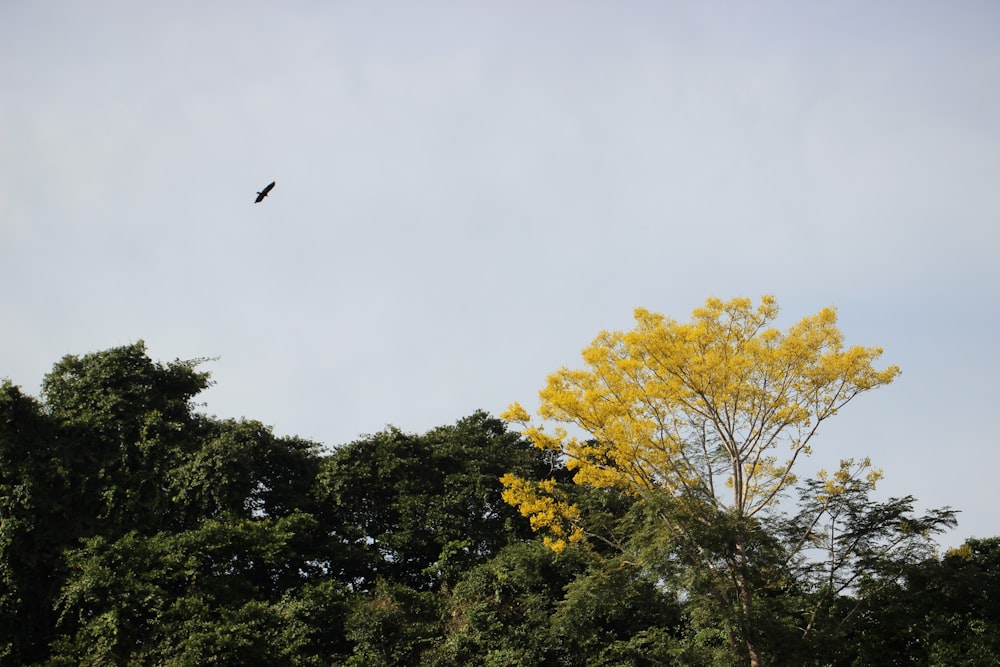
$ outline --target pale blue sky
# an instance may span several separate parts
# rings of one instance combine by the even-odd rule
[[[579,352],[600,330],[628,328],[636,305],[683,320],[708,297],[777,295],[785,324],[834,304],[849,344],[880,345],[904,373],[894,385],[861,397],[822,429],[803,474],[844,457],[870,455],[885,471],[884,494],[918,496],[923,507],[951,505],[963,511],[959,528],[947,541],[1000,534],[995,475],[1000,459],[991,415],[1000,403],[997,384],[1000,295],[1000,5],[990,2],[251,2],[6,1],[0,12],[0,373],[32,392],[57,359],[143,339],[158,360],[219,356],[208,365],[218,384],[204,395],[207,412],[223,417],[246,416],[333,446],[393,424],[416,433],[484,408],[497,414],[515,400],[532,407],[548,372],[578,363]],[[278,185],[264,204],[253,205],[254,192],[273,179]]]

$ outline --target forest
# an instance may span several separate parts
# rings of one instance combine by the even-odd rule
[[[275,434],[271,427],[249,418],[223,419],[201,413],[197,398],[212,382],[202,360],[163,362],[151,359],[143,342],[58,360],[35,398],[7,380],[0,387],[0,665],[312,665],[490,666],[734,665],[1000,665],[1000,538],[970,539],[958,548],[941,551],[934,538],[957,524],[950,507],[919,513],[914,497],[880,498],[874,492],[881,473],[869,460],[846,460],[834,471],[798,478],[817,426],[862,393],[890,383],[899,369],[874,369],[878,348],[846,348],[829,308],[780,332],[771,326],[777,306],[767,297],[759,302],[710,300],[685,324],[637,309],[634,331],[601,333],[584,353],[582,369],[556,371],[541,392],[537,423],[516,403],[500,417],[479,411],[418,435],[391,427],[337,447]]]

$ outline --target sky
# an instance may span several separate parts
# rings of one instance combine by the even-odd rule
[[[261,420],[281,435],[299,435],[333,447],[392,426],[417,434],[483,409],[497,415],[515,400],[532,410],[547,376],[562,366],[581,367],[580,352],[601,330],[629,330],[637,306],[683,321],[708,298],[777,296],[781,327],[833,305],[848,344],[884,347],[881,365],[898,364],[903,373],[892,385],[862,395],[821,428],[802,474],[866,455],[884,470],[883,497],[915,495],[920,509],[949,505],[963,512],[943,543],[1000,535],[997,483],[1000,450],[990,416],[1000,403],[1000,231],[1000,5],[994,2],[877,2],[427,1],[168,2],[8,0],[0,5],[0,374],[37,396],[42,378],[65,354],[84,354],[143,340],[156,361],[203,358],[216,384],[198,398],[207,415]],[[262,204],[254,194],[273,179],[278,185]]]

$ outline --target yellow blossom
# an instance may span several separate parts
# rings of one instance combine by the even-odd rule
[[[648,492],[674,494],[693,489],[715,501],[718,507],[748,517],[770,506],[795,480],[793,466],[811,452],[810,443],[821,423],[834,415],[858,394],[891,382],[900,373],[896,365],[880,370],[872,367],[883,351],[874,347],[845,347],[834,308],[825,308],[782,331],[772,326],[779,309],[773,296],[763,296],[756,308],[750,299],[710,299],[684,324],[638,307],[634,312],[636,325],[631,331],[602,331],[583,352],[583,369],[562,369],[550,375],[540,394],[538,414],[543,420],[586,432],[586,440],[571,436],[562,426],[546,431],[543,425],[532,425],[527,411],[515,402],[502,417],[524,425],[524,435],[538,447],[563,454],[577,484],[618,489],[637,496]],[[578,510],[545,484],[532,485],[507,476],[504,497],[550,537],[553,549],[582,538]],[[831,496],[840,492],[860,469],[871,485],[882,475],[863,460],[857,470],[840,470],[827,479],[823,493]]]

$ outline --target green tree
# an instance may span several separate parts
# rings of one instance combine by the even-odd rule
[[[0,383],[0,664],[27,664],[44,658],[46,646],[53,636],[54,616],[52,606],[65,570],[60,555],[61,549],[75,533],[68,516],[69,508],[66,503],[69,484],[65,461],[60,458],[56,430],[39,403],[8,382]]]
[[[939,667],[992,665],[1000,663],[1000,536],[986,539],[969,538],[964,544],[941,557],[933,556],[915,564],[911,564],[887,579],[862,589],[855,604],[858,608],[844,664],[914,665]]]
[[[556,553],[537,540],[513,542],[487,561],[466,572],[445,595],[444,638],[424,659],[425,664],[436,665],[640,665],[668,664],[677,650],[676,640],[682,631],[681,607],[672,591],[663,587],[659,573],[620,557],[619,541],[633,538],[638,526],[647,523],[640,504],[616,490],[573,487],[574,501],[583,508],[589,530],[601,531],[608,540]],[[565,469],[553,468],[555,476],[568,479]]]
[[[308,611],[318,603],[330,613],[343,607],[344,592],[326,588],[327,600],[319,600],[314,582],[320,579],[310,572],[301,537],[315,532],[315,521],[308,515],[295,513],[279,519],[208,520],[195,530],[146,536],[134,531],[112,541],[98,535],[67,555],[72,573],[59,596],[59,627],[63,635],[53,659],[66,664],[322,664],[312,637],[317,632]],[[322,619],[324,623],[338,624],[336,617]]]
[[[346,652],[342,630],[343,589],[330,579],[340,554],[311,512],[317,507],[314,488],[321,460],[318,445],[296,438],[279,438],[260,422],[211,419],[195,412],[194,396],[209,385],[209,374],[196,370],[199,361],[152,362],[141,343],[61,360],[44,379],[40,403],[6,382],[0,391],[0,662],[17,664],[53,660],[71,663],[204,664],[205,658],[245,665],[253,654],[272,663],[296,664],[291,653],[307,657]],[[49,646],[60,635],[52,656]]]
[[[619,665],[650,666],[674,664],[682,653],[680,640],[685,624],[681,605],[674,592],[661,585],[646,569],[624,559],[617,558],[609,560],[600,559],[565,587],[565,594],[551,618],[550,632],[560,647],[560,664],[593,667]]]
[[[404,585],[380,579],[367,594],[356,597],[346,623],[347,638],[353,643],[353,651],[345,664],[349,667],[377,667],[383,665],[414,666],[422,664],[422,657],[439,639],[441,618],[440,611],[441,597],[432,591],[418,591]]]
[[[171,464],[188,444],[187,431],[194,419],[190,400],[209,384],[207,374],[195,371],[196,362],[155,363],[149,359],[141,342],[81,357],[68,356],[56,364],[43,381],[41,403],[24,396],[17,388],[5,382],[0,400],[4,414],[0,435],[0,536],[4,585],[0,592],[0,611],[18,619],[16,623],[4,623],[4,628],[33,628],[32,632],[12,631],[1,651],[21,660],[37,660],[43,656],[54,627],[53,603],[67,574],[62,554],[83,538],[98,534],[119,535],[137,526],[154,531],[170,522],[171,502],[165,486]]]
[[[192,526],[205,518],[228,516],[246,517],[255,516],[282,517],[295,511],[315,508],[313,490],[322,460],[317,444],[294,437],[276,437],[268,426],[252,420],[213,420],[202,418],[190,434],[196,446],[177,458],[165,478],[171,502],[171,511],[177,515],[178,526]]]
[[[71,486],[69,499],[75,514],[75,524],[80,536],[121,534],[138,525],[152,532],[169,525],[172,516],[171,498],[164,481],[185,452],[198,448],[198,441],[190,434],[198,419],[193,411],[192,398],[210,385],[208,373],[196,371],[199,361],[176,361],[165,365],[149,359],[142,341],[129,345],[83,356],[65,356],[42,381],[44,407],[59,429],[59,458],[64,463]]]
[[[969,538],[960,548],[951,551],[941,560],[929,560],[924,567],[915,569],[907,579],[907,588],[916,593],[930,591],[921,602],[927,611],[925,618],[924,643],[928,646],[929,664],[936,667],[1000,664],[1000,536],[986,539]]]
[[[380,577],[422,591],[453,582],[460,572],[486,560],[512,540],[531,537],[527,522],[501,499],[500,475],[512,469],[534,479],[551,469],[550,457],[532,447],[517,434],[508,431],[504,422],[480,411],[451,425],[433,429],[422,435],[407,434],[393,428],[341,447],[325,460],[317,484],[317,498],[323,509],[322,520],[346,548],[354,551],[357,570],[348,574],[360,591],[369,589]]]
[[[872,471],[867,461],[845,460],[832,476],[821,470],[819,476],[800,484],[798,512],[779,522],[775,529],[785,540],[789,573],[808,595],[800,595],[796,626],[802,639],[811,646],[813,655],[830,657],[841,654],[860,630],[856,624],[867,600],[877,597],[881,589],[892,589],[916,566],[932,556],[935,548],[933,537],[956,525],[956,512],[948,508],[932,510],[920,516],[914,512],[914,497],[893,498],[880,502],[872,499],[878,474]]]
[[[555,664],[560,652],[557,638],[550,627],[550,620],[563,596],[563,590],[587,565],[583,554],[570,552],[560,558],[536,541],[510,544],[490,560],[468,571],[456,585],[448,600],[444,641],[434,651],[427,663],[440,666],[483,665],[527,667],[537,665]]]

